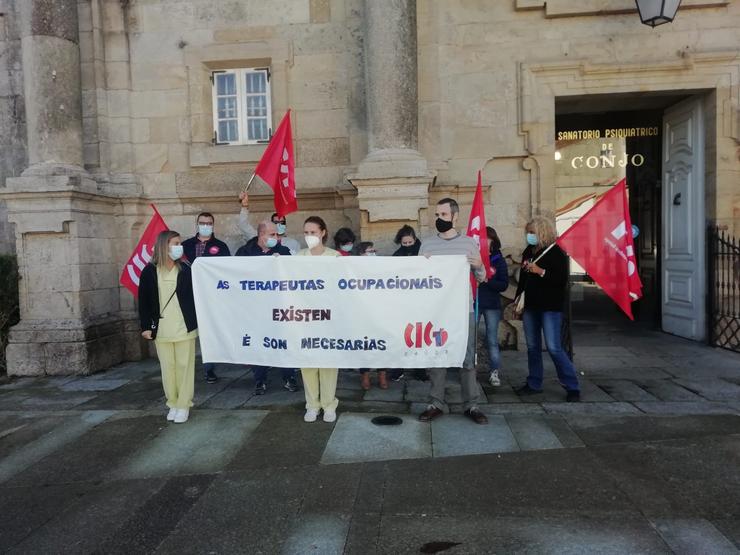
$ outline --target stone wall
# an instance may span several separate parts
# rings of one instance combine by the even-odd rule
[[[236,227],[237,197],[265,148],[261,145],[217,146],[213,144],[211,71],[238,67],[270,67],[273,127],[291,107],[300,211],[288,217],[288,234],[300,236],[302,220],[313,213],[324,217],[332,231],[347,225],[390,253],[390,239],[401,224],[412,223],[424,236],[432,231],[433,204],[446,195],[458,199],[464,217],[471,205],[477,170],[482,169],[488,221],[496,226],[510,261],[519,261],[525,221],[535,213],[551,214],[557,206],[553,157],[555,101],[609,95],[629,103],[644,96],[693,95],[702,98],[707,119],[707,216],[740,235],[740,66],[738,62],[740,4],[726,0],[684,0],[676,22],[653,30],[640,24],[632,0],[393,1],[357,0],[105,0],[0,0],[0,182],[0,250],[23,249],[22,321],[12,338],[15,360],[26,360],[25,373],[53,373],[65,357],[75,360],[70,371],[89,372],[120,359],[141,356],[132,295],[118,287],[118,273],[151,215],[148,204],[155,203],[170,226],[187,236],[195,232],[195,216],[204,209],[216,214],[216,233],[235,249],[243,242]],[[270,190],[256,184],[249,194],[254,222],[273,212]],[[516,323],[506,323],[506,336],[513,345],[520,336]],[[50,282],[48,264],[60,270],[60,279]],[[18,17],[29,23],[29,29],[19,31]],[[60,325],[70,331],[58,341]]]
[[[685,92],[705,96],[705,107],[713,111],[707,126],[708,140],[707,191],[713,202],[707,215],[737,231],[740,208],[739,166],[740,162],[738,110],[740,98],[738,57],[740,6],[737,2],[699,1],[684,2],[674,23],[653,29],[640,24],[632,2],[616,0],[610,3],[577,0],[494,2],[472,0],[465,2],[434,1],[419,3],[419,77],[420,149],[438,175],[436,184],[459,185],[472,183],[476,169],[483,168],[484,183],[490,185],[488,215],[497,228],[505,246],[523,247],[522,226],[533,210],[551,213],[555,207],[553,155],[554,151],[554,105],[557,98],[602,94]]]
[[[0,131],[0,188],[5,187],[5,178],[20,175],[27,165],[25,118],[19,25],[17,8],[14,0],[0,0]],[[6,204],[0,199],[0,254],[15,252],[15,240],[13,228],[8,221]]]

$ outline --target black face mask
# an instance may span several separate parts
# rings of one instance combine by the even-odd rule
[[[435,222],[435,227],[439,233],[444,233],[452,229],[453,225],[452,221],[448,221],[437,218]]]

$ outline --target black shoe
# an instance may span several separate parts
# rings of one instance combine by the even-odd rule
[[[207,383],[212,384],[217,382],[218,378],[213,369],[206,371],[206,376],[205,378]]]
[[[266,391],[267,388],[265,383],[257,383],[255,389],[255,395],[263,395],[267,392]]]
[[[479,409],[475,408],[464,411],[464,415],[473,420],[477,424],[482,424],[480,425],[488,424],[488,420],[485,414],[483,414]]]
[[[284,382],[284,388],[290,392],[297,392],[299,389],[296,379],[297,378],[290,378]]]
[[[405,376],[406,375],[402,372],[391,376],[391,380],[394,382],[399,382],[403,380]]]
[[[541,394],[543,390],[536,390],[532,388],[527,384],[526,384],[515,390],[515,394],[522,396]]]
[[[443,415],[445,413],[438,408],[430,405],[424,412],[419,415],[419,420],[423,422],[429,422]]]
[[[579,390],[568,390],[566,394],[566,401],[569,402],[579,402],[580,400],[580,394]]]

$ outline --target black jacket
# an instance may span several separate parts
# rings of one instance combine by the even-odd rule
[[[508,288],[509,283],[508,270],[506,262],[501,252],[497,249],[490,257],[491,268],[495,269],[495,273],[492,278],[478,286],[479,296],[479,307],[481,310],[490,309],[500,309],[501,305],[500,294]]]
[[[409,247],[400,246],[393,254],[392,256],[417,256],[419,252],[421,246],[421,242],[417,237],[415,244]]]
[[[138,294],[138,305],[141,331],[151,330],[153,340],[156,336],[161,312],[158,287],[156,266],[150,263],[143,269],[140,279]],[[177,277],[176,293],[186,326],[187,331],[191,332],[197,328],[197,323],[192,284],[192,277],[189,264],[183,263]],[[162,300],[166,303],[167,299]]]
[[[291,254],[289,249],[279,243],[274,247],[266,252],[263,252],[262,248],[258,244],[256,240],[250,240],[236,251],[235,256],[267,256],[275,254],[278,254],[286,256],[290,256]]]
[[[528,309],[559,312],[564,310],[566,289],[569,272],[568,258],[556,244],[535,264],[545,270],[545,275],[541,277],[535,274],[531,274],[522,269],[520,273],[517,295],[525,291],[524,309]],[[540,253],[535,251],[536,247],[528,246],[522,254],[522,260],[531,262],[538,257]]]
[[[212,235],[206,243],[203,255],[204,257],[213,256],[230,256],[230,251],[228,247],[224,242],[217,239]],[[192,264],[196,258],[196,246],[199,240],[197,235],[182,242],[183,249],[185,258]]]

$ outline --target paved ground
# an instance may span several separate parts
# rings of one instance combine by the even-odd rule
[[[166,424],[156,361],[122,365],[92,377],[23,379],[0,383],[0,551],[18,553],[517,553],[738,553],[740,542],[740,356],[634,327],[629,330],[576,326],[576,362],[582,378],[584,403],[566,404],[558,384],[550,380],[542,396],[521,400],[511,390],[524,380],[526,363],[523,353],[504,353],[504,385],[496,390],[483,386],[490,426],[477,426],[455,413],[428,425],[417,422],[429,385],[412,380],[364,393],[355,372],[342,372],[338,423],[302,423],[302,393],[281,392],[276,375],[269,394],[255,398],[250,372],[243,368],[221,366],[217,385],[197,384],[196,406],[187,425]],[[402,425],[378,428],[369,421],[378,413],[399,415]],[[448,398],[459,401],[459,387],[450,379]]]

